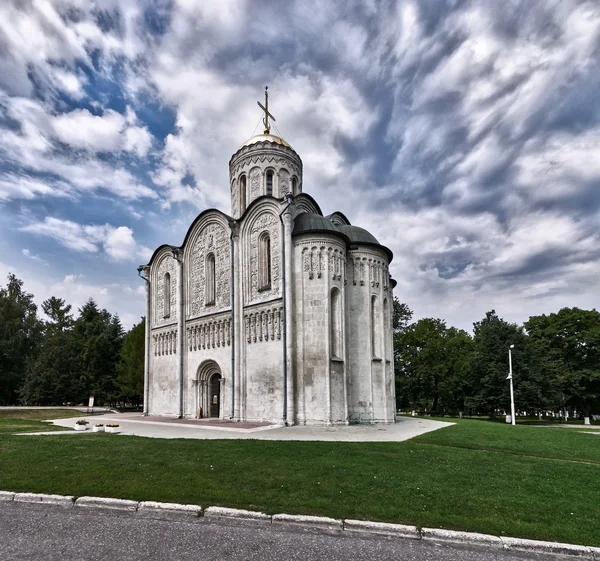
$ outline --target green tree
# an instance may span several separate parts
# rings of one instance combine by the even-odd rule
[[[142,318],[141,322],[131,328],[129,332],[125,335],[121,352],[121,358],[117,368],[117,378],[116,383],[122,398],[128,402],[135,403],[138,407],[143,400],[144,384],[145,333],[145,318]]]
[[[123,337],[123,329],[117,315],[113,316],[104,309],[100,310],[94,300],[90,298],[80,310],[80,314],[74,323],[73,333],[76,352],[76,359],[79,371],[79,378],[84,396],[87,394],[94,395],[97,403],[115,403],[118,398],[118,390],[116,386],[116,366],[119,361]]]
[[[43,335],[39,353],[34,359],[29,361],[23,384],[20,390],[21,400],[29,404],[38,405],[58,405],[69,402],[79,402],[83,398],[77,372],[77,365],[72,336],[73,318],[70,313],[72,305],[66,305],[63,299],[52,297],[42,303],[42,309],[50,320],[43,322]]]
[[[40,323],[37,317],[37,307],[33,300],[33,295],[23,291],[23,281],[19,279],[13,274],[9,274],[7,287],[0,287],[0,405],[12,405],[18,402],[19,390],[25,375],[27,361],[33,358],[37,352],[40,339]]]
[[[493,309],[483,320],[474,324],[474,350],[470,367],[470,378],[467,391],[469,397],[466,401],[466,405],[475,412],[484,413],[493,418],[501,411],[510,411],[510,397],[507,376],[509,371],[508,352],[510,345],[516,346],[512,352],[513,364],[515,403],[516,411],[536,412],[554,407],[558,394],[556,370],[540,344],[529,337],[520,326],[502,320]]]
[[[442,319],[425,318],[408,326],[404,331],[397,336],[397,363],[398,395],[401,406],[426,410],[430,412],[447,412],[461,410],[464,400],[463,389],[472,343],[471,337],[464,331],[452,327],[448,328]]]
[[[532,317],[524,324],[530,336],[540,347],[541,351],[552,364],[563,405],[571,406],[583,411],[587,417],[594,411],[600,411],[600,312],[593,310],[584,310],[577,308],[563,308],[557,313]]]

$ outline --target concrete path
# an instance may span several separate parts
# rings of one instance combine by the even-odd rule
[[[331,531],[271,525],[252,522],[232,521],[202,517],[186,520],[169,520],[155,519],[114,511],[76,510],[58,506],[0,502],[0,560],[71,561],[107,561],[116,560],[139,561],[213,561],[225,559],[235,561],[373,561],[504,561],[561,559],[554,556],[508,551],[478,546],[466,546],[382,536],[367,536],[340,531]]]
[[[104,424],[119,423],[122,434],[156,438],[230,439],[291,440],[318,441],[379,442],[396,442],[408,440],[418,435],[452,425],[449,423],[425,419],[400,417],[394,425],[361,425],[321,427],[309,426],[300,426],[284,427],[276,425],[247,428],[237,428],[236,423],[212,424],[198,422],[193,424],[187,423],[178,423],[171,419],[163,421],[145,420],[137,413],[126,413],[87,417],[89,430],[78,434],[85,435],[91,433],[91,427],[100,422]],[[78,418],[52,420],[51,422],[56,425],[73,429]],[[61,435],[60,431],[45,434]]]

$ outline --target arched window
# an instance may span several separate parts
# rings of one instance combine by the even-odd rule
[[[259,290],[271,289],[271,249],[270,236],[266,231],[260,236],[259,243],[259,261],[258,266]]]
[[[171,284],[170,273],[166,272],[164,276],[163,283],[163,304],[164,318],[170,318],[171,293]]]
[[[377,303],[377,299],[374,295],[371,300],[371,341],[372,357],[374,358],[378,357],[378,351],[377,347],[378,343],[378,339],[377,335],[378,331],[378,324]]]
[[[214,305],[215,301],[215,257],[213,253],[209,253],[206,258],[205,275],[205,292],[205,305]]]
[[[239,188],[240,211],[240,215],[243,214],[246,208],[246,177],[247,176],[243,175],[240,177]]]
[[[297,179],[298,178],[294,177],[292,179],[292,193],[295,197],[298,193],[297,192]]]
[[[269,170],[266,175],[266,194],[272,196],[273,194],[273,171]]]
[[[339,289],[335,288],[331,290],[331,304],[330,331],[331,353],[332,358],[342,358],[343,349],[342,348],[342,332],[341,309],[340,294]]]

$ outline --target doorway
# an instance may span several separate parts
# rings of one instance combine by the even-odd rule
[[[221,374],[216,373],[211,376],[209,385],[210,389],[210,418],[220,418],[220,400],[221,378]]]

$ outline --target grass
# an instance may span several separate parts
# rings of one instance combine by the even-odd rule
[[[453,426],[401,443],[284,442],[244,440],[167,440],[97,434],[40,437],[0,436],[0,489],[6,490],[104,496],[245,508],[273,513],[282,512],[366,519],[600,546],[600,503],[596,493],[600,472],[600,437],[562,429],[517,426],[462,420]]]
[[[55,431],[65,430],[64,428],[53,425],[40,422],[40,420],[47,420],[64,418],[79,417],[85,415],[77,410],[65,409],[9,409],[0,411],[0,434],[20,432],[32,432]]]

